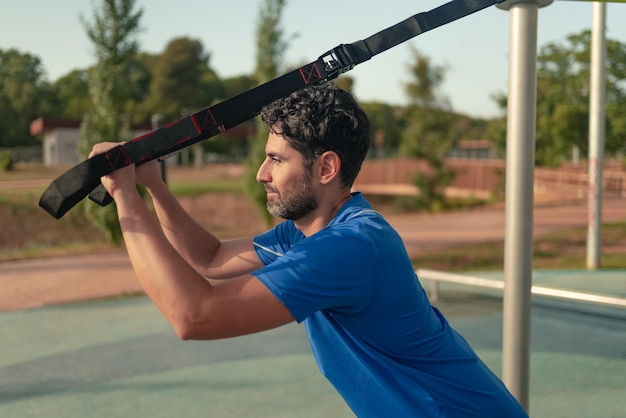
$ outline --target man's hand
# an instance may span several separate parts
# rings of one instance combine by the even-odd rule
[[[121,191],[127,191],[136,190],[135,169],[135,165],[132,164],[128,166],[114,171],[110,174],[101,178],[101,182],[111,196],[115,199],[115,194]],[[89,155],[90,158],[96,155],[104,153],[117,146],[120,146],[124,143],[116,142],[103,142],[94,145]]]
[[[145,187],[149,190],[155,186],[161,185],[163,182],[160,169],[158,160],[152,160],[145,163],[140,164],[136,166],[136,183]]]

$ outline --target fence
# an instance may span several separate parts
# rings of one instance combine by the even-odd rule
[[[460,197],[474,197],[485,199],[504,194],[504,178],[506,169],[504,160],[449,158],[445,160],[447,166],[453,170],[455,174],[453,181],[446,189],[448,195]],[[355,183],[356,188],[366,193],[386,195],[413,195],[419,192],[412,184],[413,177],[418,171],[429,172],[427,162],[413,159],[382,159],[380,160],[366,160]],[[582,164],[576,166],[568,165],[558,168],[534,168],[534,188],[536,194],[569,199],[586,199],[589,186],[589,177],[586,165]],[[626,172],[619,161],[607,160],[603,172],[603,198],[626,198]]]
[[[0,148],[0,151],[3,151],[7,150],[11,152],[11,157],[14,163],[39,163],[43,161],[43,148],[39,145],[34,146],[20,147],[4,148]]]
[[[417,172],[429,172],[429,167],[425,161],[405,158],[393,159],[368,160],[364,162],[360,173],[355,182],[355,188],[366,193],[385,195],[413,195],[419,192],[412,184],[412,180]],[[455,174],[453,181],[446,189],[446,193],[453,197],[474,197],[482,199],[488,199],[494,195],[500,194],[503,189],[503,181],[505,169],[505,164],[504,160],[449,158],[445,160],[447,166],[453,170]]]
[[[589,175],[584,166],[579,168],[564,167],[559,169],[539,168],[535,168],[535,192],[537,193],[575,199],[586,199],[588,194],[589,187]],[[616,166],[603,170],[602,187],[603,197],[608,198],[622,198],[626,197],[626,172],[618,170]]]

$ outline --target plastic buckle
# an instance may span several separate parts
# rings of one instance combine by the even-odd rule
[[[324,64],[324,68],[328,75],[328,79],[334,78],[341,74],[350,70],[356,65],[350,57],[345,49],[346,45],[342,44],[327,52],[320,57]]]

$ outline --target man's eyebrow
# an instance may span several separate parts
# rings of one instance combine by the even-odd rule
[[[273,151],[271,151],[266,153],[267,157],[280,159],[282,160],[286,160],[287,158],[286,156],[280,153]]]

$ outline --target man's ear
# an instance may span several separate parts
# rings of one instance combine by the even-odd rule
[[[325,184],[331,183],[334,179],[339,177],[339,173],[341,168],[341,162],[340,158],[336,152],[332,151],[325,151],[318,159],[318,163],[320,179],[320,183]]]

